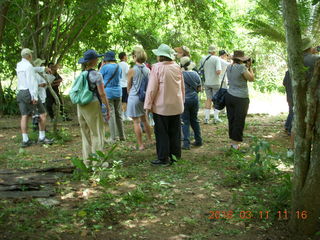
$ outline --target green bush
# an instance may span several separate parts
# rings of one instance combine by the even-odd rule
[[[17,95],[15,91],[10,88],[5,88],[3,89],[4,95],[4,105],[3,103],[0,107],[1,109],[1,113],[2,111],[4,115],[18,115],[19,113],[19,109],[16,97],[18,97],[15,95]]]

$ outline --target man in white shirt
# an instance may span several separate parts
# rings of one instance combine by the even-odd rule
[[[205,105],[205,124],[208,124],[210,119],[210,112],[212,105],[212,98],[215,93],[219,90],[220,84],[220,79],[219,75],[221,74],[222,67],[221,69],[221,63],[220,58],[216,56],[216,50],[215,46],[210,46],[208,50],[209,55],[203,57],[200,63],[200,66],[203,65],[205,80],[204,85],[205,91],[207,98]],[[222,121],[218,118],[215,118],[215,122],[219,122]],[[217,112],[217,110],[214,111]]]
[[[121,52],[119,55],[120,63],[118,64],[121,69],[122,69],[122,73],[120,81],[120,83],[122,90],[122,109],[123,117],[122,117],[125,121],[130,120],[128,117],[126,112],[127,108],[127,103],[128,97],[127,86],[128,80],[127,75],[130,67],[129,66],[127,63],[128,58],[125,52]]]
[[[22,142],[21,147],[28,147],[33,143],[29,139],[27,132],[27,128],[29,116],[36,110],[40,114],[39,131],[39,137],[38,142],[42,144],[50,144],[53,142],[45,137],[45,132],[46,114],[44,106],[39,98],[38,81],[36,76],[37,72],[45,72],[51,73],[50,69],[43,67],[35,67],[31,64],[33,51],[27,48],[23,48],[21,52],[22,59],[17,65],[16,69],[18,80],[18,90],[17,99],[19,107],[21,114],[21,120]]]

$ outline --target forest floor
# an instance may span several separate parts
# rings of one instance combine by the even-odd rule
[[[291,237],[287,228],[288,220],[285,215],[290,203],[290,179],[292,172],[292,158],[287,158],[287,148],[289,144],[289,138],[283,130],[285,115],[269,116],[271,115],[248,115],[245,130],[245,142],[240,151],[232,151],[228,143],[226,118],[222,115],[223,123],[205,125],[201,123],[204,145],[187,151],[183,151],[181,160],[171,166],[165,167],[151,166],[150,161],[156,159],[155,145],[143,151],[134,150],[135,143],[132,122],[125,122],[126,142],[118,142],[112,157],[102,156],[109,159],[110,167],[106,170],[101,168],[88,176],[77,173],[59,180],[56,189],[56,205],[49,206],[40,202],[36,199],[10,200],[0,200],[0,240],[37,239],[96,239],[115,240],[134,239],[166,240],[193,239],[242,240],[247,239],[260,240],[303,239]],[[74,116],[74,121],[61,123],[63,139],[50,146],[35,145],[25,149],[20,149],[19,117],[0,119],[0,169],[43,168],[57,166],[70,166],[72,158],[81,156],[81,140],[79,128]],[[112,145],[106,145],[105,154],[111,149]],[[288,218],[296,216],[289,214]]]

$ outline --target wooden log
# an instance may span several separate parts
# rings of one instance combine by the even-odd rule
[[[0,191],[0,198],[13,198],[17,199],[25,198],[42,197],[42,198],[47,197],[54,196],[55,194],[54,190],[45,190],[41,191]]]

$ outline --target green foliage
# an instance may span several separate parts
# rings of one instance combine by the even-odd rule
[[[3,88],[4,94],[5,103],[0,106],[0,112],[2,112],[6,115],[15,115],[19,114],[19,110],[17,101],[16,96],[16,92],[14,91],[10,88]]]
[[[282,175],[280,179],[278,184],[274,186],[273,197],[272,205],[273,209],[278,210],[282,210],[290,208],[291,204],[292,183],[292,179],[291,174],[285,173],[287,174]]]
[[[72,162],[76,169],[74,176],[77,178],[89,180],[96,182],[103,186],[109,186],[109,184],[118,180],[127,174],[123,169],[123,164],[121,160],[114,160],[114,156],[115,150],[118,147],[115,143],[110,150],[106,154],[101,151],[97,151],[95,154],[91,154],[88,159],[89,163],[88,167],[84,164],[83,160],[78,158],[72,158]]]

